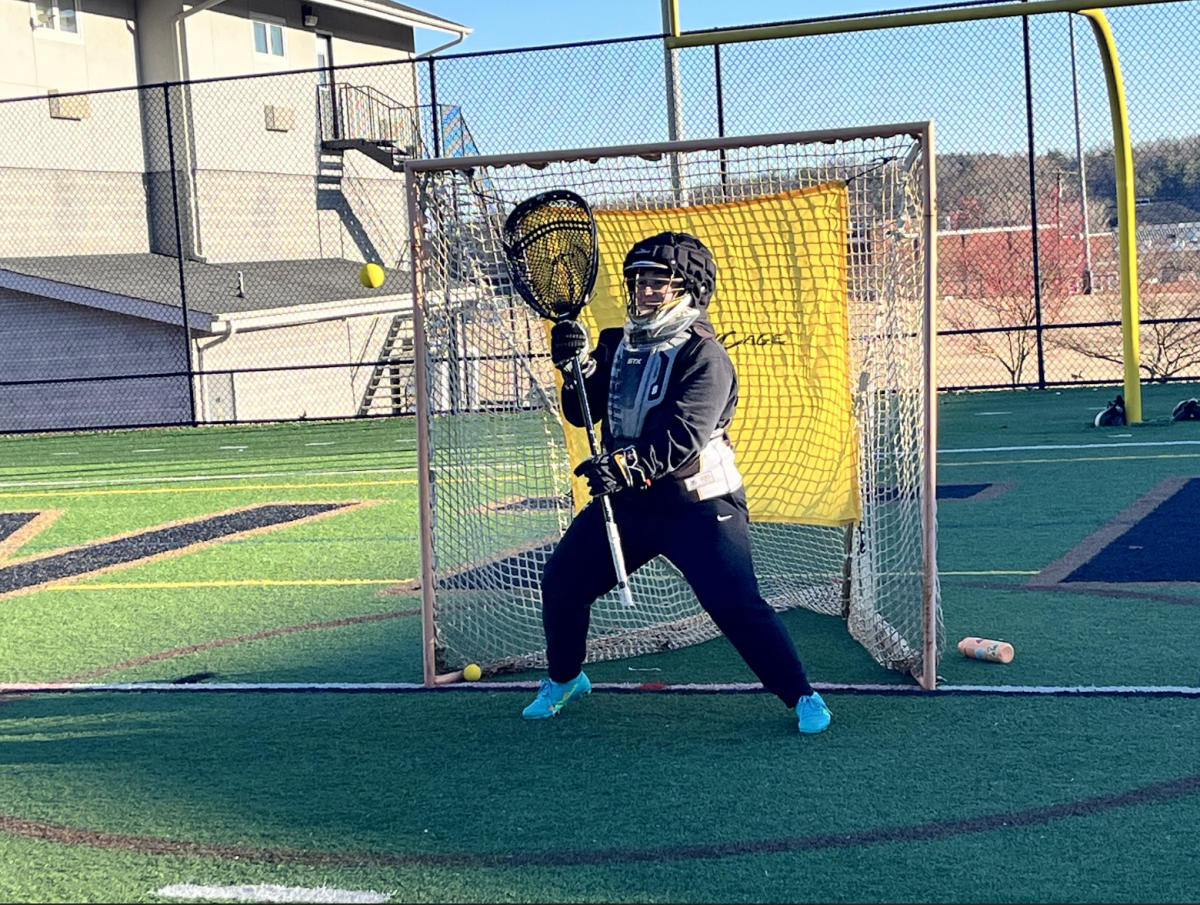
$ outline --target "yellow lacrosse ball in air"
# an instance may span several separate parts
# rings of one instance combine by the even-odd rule
[[[359,276],[360,283],[367,288],[377,288],[384,282],[385,276],[385,271],[379,265],[372,263],[367,263],[360,269]]]
[[[467,665],[463,670],[463,678],[468,681],[476,681],[480,679],[482,674],[481,669],[477,664],[472,663]]]

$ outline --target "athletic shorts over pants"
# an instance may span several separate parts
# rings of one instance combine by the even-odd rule
[[[665,499],[651,491],[628,490],[611,496],[627,568],[630,573],[661,554],[678,568],[695,592],[701,604],[767,690],[791,707],[812,691],[794,645],[777,613],[762,598],[753,568],[749,532],[749,519],[743,491],[702,501]],[[543,622],[547,643],[548,675],[558,683],[576,678],[583,665],[592,602],[616,586],[616,577],[599,503],[593,500],[576,516],[546,564],[542,582]]]

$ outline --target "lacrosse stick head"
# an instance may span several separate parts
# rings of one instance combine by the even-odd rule
[[[517,205],[504,223],[502,243],[514,288],[527,304],[541,317],[555,321],[574,319],[588,302],[596,279],[599,259],[596,226],[589,204],[578,194],[565,190],[551,190],[531,197]]]

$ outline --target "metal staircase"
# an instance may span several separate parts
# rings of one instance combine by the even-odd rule
[[[415,412],[415,369],[412,312],[404,312],[394,316],[384,340],[379,358],[375,362],[359,405],[357,416],[410,414]]]
[[[402,170],[405,160],[427,156],[422,142],[417,108],[402,104],[375,88],[338,83],[319,86],[318,106],[321,123],[321,146],[323,151],[341,154],[348,150],[357,150],[394,172]]]
[[[405,106],[372,87],[340,84],[318,86],[318,106],[321,129],[321,150],[317,183],[325,207],[337,210],[368,261],[380,257],[371,251],[368,233],[383,227],[364,198],[346,196],[348,182],[343,180],[345,151],[356,150],[395,173],[403,170],[405,161],[439,151],[446,157],[475,156],[479,152],[459,106],[440,105],[435,112],[428,107]],[[494,294],[512,294],[507,271],[500,258],[493,223],[498,211],[493,207],[494,191],[487,177],[468,172],[466,184],[456,184],[449,190],[462,196],[455,206],[464,212],[462,235],[457,237],[458,255],[449,264],[448,276],[455,281],[486,287]],[[356,414],[361,417],[415,413],[415,367],[411,311],[396,314],[391,321],[362,394]],[[436,147],[430,148],[421,141],[421,111],[432,116]]]

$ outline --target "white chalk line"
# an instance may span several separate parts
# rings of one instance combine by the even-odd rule
[[[237,886],[212,886],[188,884],[177,884],[157,889],[156,894],[167,898],[228,900],[253,902],[308,903],[383,903],[389,898],[388,894],[372,891],[345,890],[325,887],[313,888],[262,884]]]
[[[938,449],[938,455],[985,453],[1020,451],[1077,450],[1142,447],[1199,446],[1200,441],[1144,441],[1129,443],[1059,444],[949,449]]]
[[[416,466],[408,467],[390,467],[373,469],[277,471],[135,478],[85,479],[10,482],[0,482],[0,489],[16,489],[46,487],[121,486],[126,485],[159,484],[295,477],[331,477],[399,473],[414,473],[418,470]]]
[[[181,684],[166,682],[91,683],[0,683],[0,694],[63,693],[347,693],[445,693],[460,692],[537,691],[538,681],[478,681],[474,682],[454,682],[431,687],[418,683],[389,682],[369,683],[228,683],[208,682]],[[1129,696],[1200,697],[1200,686],[1164,685],[1121,685],[1095,686],[941,684],[933,693],[914,685],[874,683],[817,683],[812,686],[820,692],[859,694],[894,694],[936,696],[942,694],[987,695],[1072,696],[1082,697]],[[618,693],[701,694],[753,694],[766,692],[759,683],[665,683],[593,682],[592,690]]]

